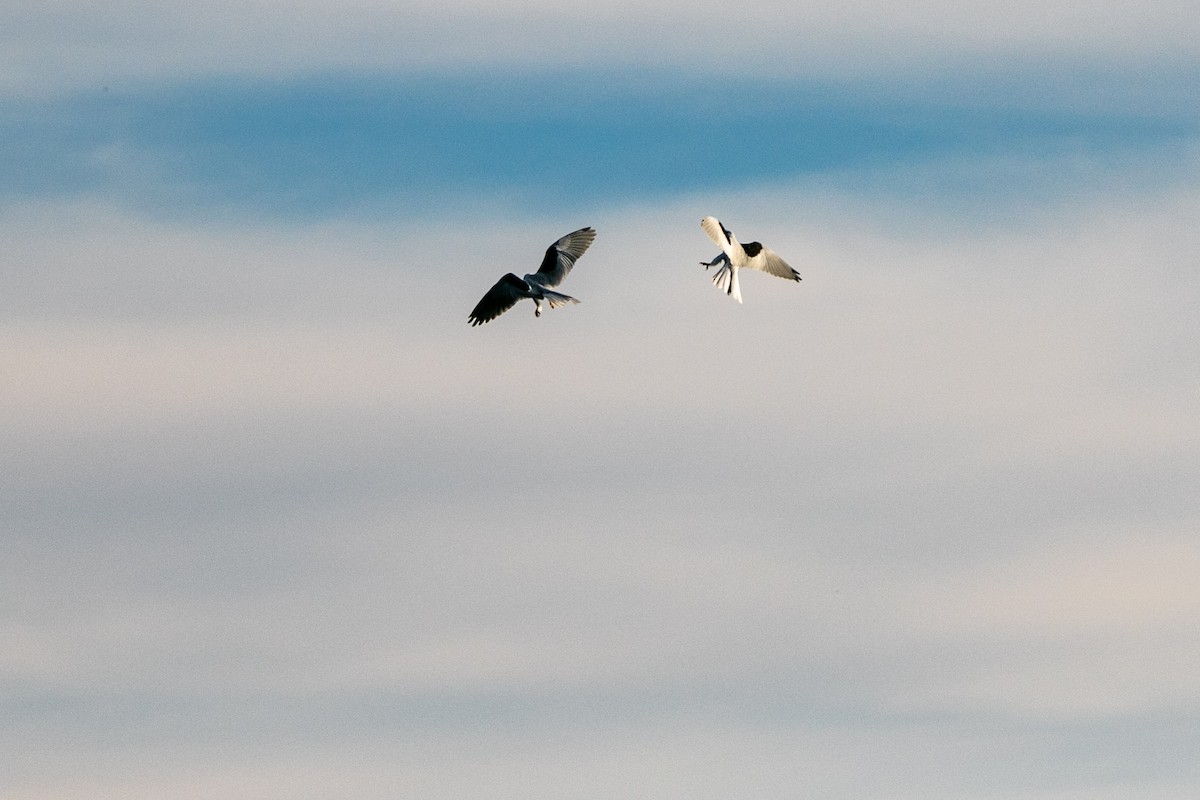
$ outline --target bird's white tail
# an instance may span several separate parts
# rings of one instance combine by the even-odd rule
[[[712,281],[714,284],[728,295],[730,295],[740,303],[743,302],[740,291],[740,287],[737,270],[732,267],[727,259],[721,265],[713,276]]]
[[[543,288],[542,291],[545,300],[552,310],[571,303],[577,304],[581,301],[573,297]]]

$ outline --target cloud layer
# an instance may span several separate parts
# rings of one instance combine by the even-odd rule
[[[651,2],[630,8],[579,3],[522,2],[499,5],[463,0],[440,4],[362,2],[236,3],[208,1],[179,9],[143,2],[49,4],[9,3],[0,18],[6,90],[19,93],[228,73],[274,76],[317,70],[394,70],[498,66],[531,69],[618,63],[639,67],[662,65],[725,74],[842,76],[936,68],[949,62],[961,67],[997,59],[1059,60],[1132,65],[1158,62],[1195,63],[1198,22],[1190,2],[1143,3],[1127,0],[1087,3],[1012,3],[994,7],[937,1],[915,3],[753,2],[733,10],[720,3]]]
[[[1196,735],[1196,530],[1197,359],[1183,324],[1200,288],[1189,268],[1198,198],[1192,190],[1158,191],[1043,210],[1038,223],[994,225],[930,239],[942,212],[802,187],[723,197],[727,221],[789,256],[806,278],[799,286],[747,275],[744,308],[718,295],[695,262],[712,254],[697,226],[679,224],[700,198],[588,217],[601,236],[569,280],[584,304],[537,319],[520,307],[482,330],[466,327],[465,312],[498,273],[527,261],[574,220],[479,221],[439,229],[452,270],[396,263],[428,241],[427,223],[328,223],[292,233],[149,221],[94,206],[58,207],[58,236],[9,215],[10,271],[26,276],[4,327],[6,522],[5,748],[25,754],[7,779],[9,796],[239,797],[356,796],[590,796],[650,787],[668,798],[781,792],[803,780],[831,797],[1119,796],[1181,798],[1197,781],[1193,759],[1168,745]],[[97,276],[73,288],[54,275],[65,268]],[[20,258],[43,247],[39,271],[23,274]]]

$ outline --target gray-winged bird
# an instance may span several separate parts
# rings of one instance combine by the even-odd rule
[[[550,289],[562,282],[577,261],[594,241],[596,233],[590,226],[565,235],[547,249],[541,265],[536,273],[526,274],[523,279],[511,273],[504,275],[481,299],[468,317],[473,327],[490,321],[514,306],[520,299],[529,298],[535,301],[535,317],[541,317],[543,301],[553,309],[571,303],[579,303],[577,299]]]

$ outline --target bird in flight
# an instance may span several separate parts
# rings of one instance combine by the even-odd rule
[[[795,281],[801,281],[800,275],[772,250],[757,242],[740,243],[734,234],[713,216],[705,216],[701,222],[701,227],[721,248],[722,252],[709,262],[699,262],[706,267],[719,266],[711,281],[738,302],[743,303],[738,278],[739,269],[745,268],[757,270],[779,277]]]
[[[590,227],[585,227],[564,236],[547,248],[541,265],[536,273],[526,274],[523,279],[511,273],[506,274],[483,296],[469,316],[470,325],[476,326],[490,321],[514,306],[522,298],[532,299],[535,303],[535,317],[541,317],[543,300],[552,309],[571,303],[579,303],[578,299],[549,289],[562,282],[577,261],[594,241],[597,232]]]

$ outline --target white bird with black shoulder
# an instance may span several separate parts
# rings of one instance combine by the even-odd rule
[[[800,275],[772,250],[757,242],[740,243],[734,234],[713,216],[705,216],[701,222],[701,227],[723,251],[710,262],[700,262],[704,267],[720,266],[712,279],[712,283],[742,304],[738,273],[740,269],[752,269],[793,281],[801,281]]]
[[[469,316],[469,322],[474,326],[489,322],[515,305],[520,299],[529,298],[535,301],[535,317],[541,317],[543,300],[552,309],[571,303],[580,303],[578,299],[549,289],[560,284],[595,239],[597,233],[590,227],[585,227],[564,236],[547,248],[541,265],[536,273],[526,274],[522,280],[512,273],[505,274],[480,300]]]

